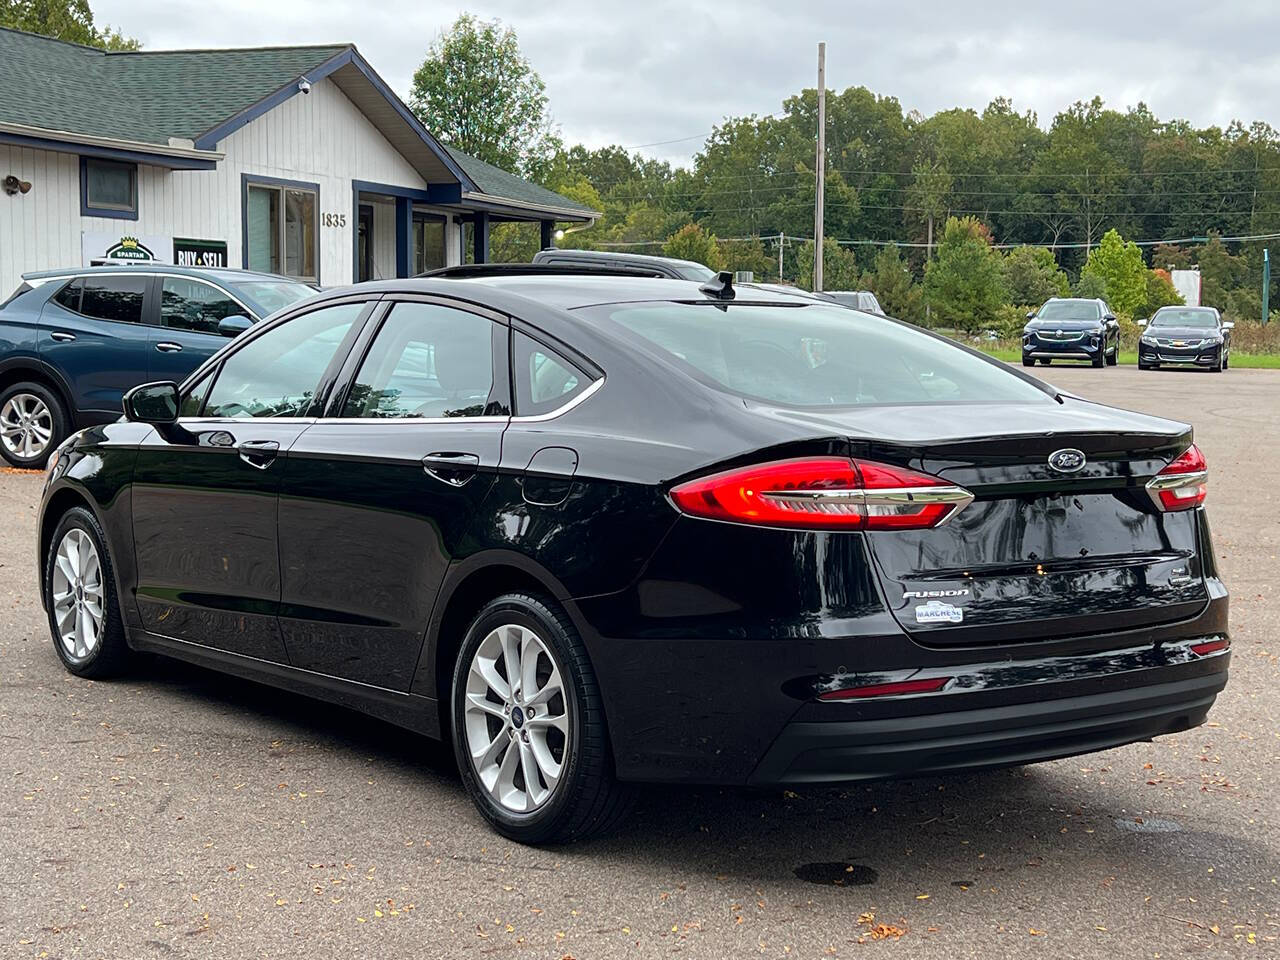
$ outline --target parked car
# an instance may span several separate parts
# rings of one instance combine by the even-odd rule
[[[1037,311],[1028,314],[1022,337],[1022,366],[1033,366],[1036,361],[1047,366],[1054,360],[1088,360],[1096,367],[1117,364],[1119,349],[1119,325],[1113,311],[1103,300],[1078,298],[1051,298]]]
[[[826,295],[836,302],[848,307],[877,315],[884,315],[884,311],[874,293],[867,291],[823,291]]]
[[[625,252],[549,248],[534,254],[532,262],[536,264],[545,264],[569,267],[580,266],[593,266],[618,268],[635,267],[654,271],[670,279],[706,281],[714,277],[716,272],[701,263],[673,258]]]
[[[609,828],[626,811],[634,781],[775,785],[855,781],[1022,764],[1117,746],[1198,726],[1228,678],[1227,590],[1219,579],[1204,510],[1207,468],[1188,425],[1080,399],[924,329],[817,301],[755,290],[737,300],[734,285],[622,276],[514,275],[471,268],[438,278],[367,283],[296,306],[230,342],[184,381],[140,385],[125,398],[127,420],[81,431],[53,459],[39,513],[39,581],[55,650],[71,674],[96,678],[123,669],[129,649],[157,652],[339,703],[452,743],[465,789],[498,832],[526,843],[572,840]]]
[[[1157,368],[1162,365],[1194,366],[1220,373],[1229,368],[1232,322],[1222,320],[1218,309],[1210,307],[1167,306],[1160,309],[1148,320],[1138,322],[1144,329],[1139,342],[1138,368],[1143,370]]]
[[[288,278],[239,270],[196,269],[155,264],[129,265],[124,264],[30,273],[0,308],[0,455],[15,467],[42,468],[51,452],[74,428],[117,419],[121,414],[121,397],[128,388],[155,378],[180,380],[236,334],[267,315],[315,293],[315,288]]]

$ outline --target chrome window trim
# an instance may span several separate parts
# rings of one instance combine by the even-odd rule
[[[512,417],[513,422],[545,422],[557,418],[593,396],[604,385],[606,377],[602,376],[594,380],[588,387],[561,406],[542,414],[519,416]]]
[[[505,423],[513,419],[506,415],[485,415],[474,417],[323,417],[315,418],[318,424],[365,424],[369,423],[388,424],[425,424],[490,423]]]

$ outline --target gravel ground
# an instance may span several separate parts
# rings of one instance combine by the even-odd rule
[[[619,833],[583,846],[545,850],[520,847],[490,833],[469,806],[447,753],[436,744],[346,711],[168,661],[147,660],[126,680],[99,684],[69,677],[56,660],[38,602],[32,550],[39,476],[0,475],[0,898],[0,957],[473,957],[821,956],[1163,958],[1213,955],[1280,958],[1280,740],[1276,477],[1280,475],[1280,371],[1234,370],[1224,375],[1051,367],[1038,373],[1086,397],[1191,421],[1211,466],[1210,507],[1221,565],[1232,592],[1233,678],[1204,728],[1099,754],[997,773],[785,794],[703,789],[651,789]]]

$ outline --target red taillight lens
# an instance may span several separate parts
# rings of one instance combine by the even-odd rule
[[[1199,448],[1194,444],[1159,472],[1146,486],[1155,504],[1162,510],[1168,512],[1190,509],[1204,503],[1207,491],[1207,463]]]
[[[824,457],[788,460],[730,470],[681,484],[671,490],[672,501],[682,512],[703,518],[768,526],[810,529],[924,529],[934,527],[949,519],[973,499],[971,493],[937,478],[895,466],[842,458]]]
[[[1220,639],[1218,640],[1208,641],[1192,645],[1190,648],[1192,652],[1200,656],[1204,656],[1213,653],[1227,649],[1230,645],[1230,641],[1226,639]]]
[[[939,692],[951,681],[952,677],[935,677],[880,684],[876,684],[845,688],[819,693],[818,700],[832,701],[912,694]]]

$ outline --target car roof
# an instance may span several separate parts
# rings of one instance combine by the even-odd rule
[[[576,259],[587,261],[619,260],[635,263],[677,265],[683,267],[704,267],[704,265],[695,261],[670,257],[619,251],[549,248],[538,252],[535,256],[535,263],[540,256],[543,260],[555,258]]]
[[[29,272],[22,275],[24,280],[35,280],[104,273],[118,273],[126,271],[215,279],[231,284],[248,281],[276,281],[303,282],[296,279],[268,273],[224,267],[212,268],[189,267],[145,261],[131,262],[116,262],[92,266],[81,266]]]
[[[513,294],[539,303],[567,309],[610,303],[686,300],[701,301],[715,298],[703,291],[699,282],[661,278],[566,273],[553,275],[537,274],[455,278],[444,277],[373,281],[325,291],[323,296],[348,296],[355,293],[432,293],[467,298],[468,293],[475,295],[478,302],[483,302],[485,291]],[[803,291],[792,294],[762,289],[754,285],[738,287],[737,302],[815,303],[814,299]]]

